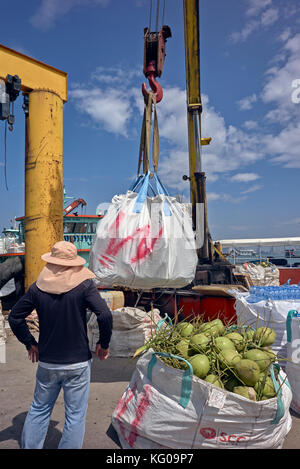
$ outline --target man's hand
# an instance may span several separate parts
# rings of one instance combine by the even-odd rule
[[[108,358],[109,354],[109,349],[103,349],[100,344],[97,344],[96,347],[96,354],[98,357],[100,361],[106,360]]]
[[[28,351],[28,357],[32,362],[33,363],[38,362],[38,346],[32,345],[30,349]]]

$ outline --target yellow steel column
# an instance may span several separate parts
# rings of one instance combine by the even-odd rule
[[[26,245],[25,268],[25,290],[34,282],[45,264],[41,259],[42,254],[51,250],[52,245],[56,242],[63,239],[63,101],[56,93],[46,90],[36,90],[29,92],[29,113],[26,120],[25,175],[25,241]]]

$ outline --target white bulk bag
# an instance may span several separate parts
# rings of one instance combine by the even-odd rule
[[[297,311],[291,310],[288,314],[286,322],[287,340],[287,355],[286,368],[285,368],[291,387],[293,395],[291,407],[297,414],[300,414],[300,315]]]
[[[113,330],[109,346],[110,352],[110,356],[115,357],[132,357],[138,348],[144,345],[152,336],[155,332],[157,326],[161,320],[161,317],[158,309],[154,309],[148,312],[135,307],[124,307],[112,311],[113,325]],[[94,352],[96,348],[96,345],[99,340],[99,328],[96,315],[93,312],[87,324],[90,349]]]
[[[125,195],[115,196],[105,216],[98,225],[90,255],[90,269],[95,273],[100,284],[107,286],[117,285],[138,289],[148,289],[159,287],[181,288],[192,282],[194,278],[198,259],[196,251],[195,240],[190,212],[185,204],[181,204],[173,197],[167,196],[156,174],[150,182],[150,175],[148,174],[139,179],[140,183],[139,193],[130,189]],[[154,197],[147,196],[150,192],[149,187],[155,192],[152,186],[155,181],[157,192]]]
[[[271,327],[276,333],[276,338],[274,344],[272,344],[272,349],[278,355],[278,359],[287,357],[287,346],[286,323],[287,314],[292,309],[300,309],[300,300],[267,300],[269,301],[264,300],[253,303],[248,303],[247,300],[248,295],[236,293],[233,293],[236,298],[235,306],[238,326],[250,326],[255,329],[261,327]],[[281,362],[282,365],[285,369],[285,362]]]
[[[149,349],[138,361],[130,383],[112,414],[112,424],[118,435],[122,448],[129,449],[157,449],[161,448],[182,449],[227,448],[231,449],[256,448],[281,448],[285,437],[291,428],[291,418],[289,410],[292,395],[284,373],[280,369],[279,380],[282,386],[275,382],[279,391],[277,397],[265,401],[253,402],[241,396],[217,387],[194,376],[191,366],[185,371],[169,367],[156,356],[160,355]]]

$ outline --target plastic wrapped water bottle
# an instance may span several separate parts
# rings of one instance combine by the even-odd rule
[[[287,301],[289,296],[288,292],[286,288],[283,288],[282,297],[283,300],[286,301]]]
[[[249,303],[255,303],[260,301],[259,295],[259,291],[258,288],[260,287],[252,286],[251,286],[249,291],[250,295],[248,296],[247,301]]]
[[[294,285],[293,294],[293,299],[297,299],[298,295],[299,291],[300,293],[300,288]]]

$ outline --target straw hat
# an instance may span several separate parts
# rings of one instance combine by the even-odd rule
[[[48,263],[64,266],[80,266],[84,265],[86,261],[84,258],[77,255],[77,248],[73,243],[64,241],[59,241],[52,247],[51,252],[46,253],[41,256],[42,260]]]

